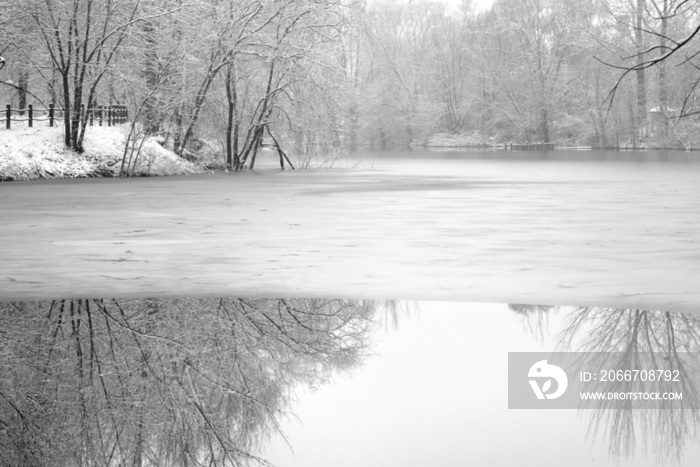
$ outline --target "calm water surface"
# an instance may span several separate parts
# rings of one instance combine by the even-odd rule
[[[664,150],[629,151],[593,150],[522,151],[506,151],[495,149],[484,150],[480,149],[466,150],[445,148],[440,150],[425,150],[421,149],[409,150],[381,151],[360,151],[355,158],[360,159],[433,159],[511,161],[519,160],[526,161],[591,162],[595,161],[604,162],[664,163],[700,163],[700,152],[694,151]]]
[[[247,465],[244,461],[260,456],[281,467],[429,466],[575,467],[591,465],[629,466],[698,465],[700,412],[700,315],[620,309],[438,302],[409,302],[325,299],[183,298],[89,299],[0,303],[0,432],[0,458],[4,465],[139,465],[144,458],[157,465]],[[607,390],[683,392],[682,409],[639,407],[621,410],[603,402],[581,410],[578,400],[567,409],[554,409],[555,400],[537,400],[530,385],[533,368],[544,360],[561,365],[561,354],[574,351],[606,356],[599,369],[654,369],[670,365],[682,372],[679,382],[616,383]],[[562,398],[577,394],[577,368],[565,367],[569,381]],[[513,395],[541,406],[531,409],[510,410]],[[512,353],[537,352],[517,373]],[[541,380],[541,391],[552,395],[552,384]]]
[[[585,314],[588,318],[581,326],[579,343],[568,349],[574,351],[610,351],[612,346],[583,344],[594,333],[633,336],[633,327],[611,325],[610,317],[619,316],[622,323],[636,311],[457,303],[423,302],[415,311],[401,319],[397,329],[381,330],[375,335],[374,353],[360,368],[335,376],[330,383],[315,391],[302,391],[298,401],[292,407],[293,414],[283,426],[290,448],[277,436],[264,451],[274,464],[281,466],[455,466],[549,467],[601,465],[614,466],[698,465],[700,454],[697,431],[692,425],[698,422],[698,410],[633,410],[629,422],[636,436],[634,443],[614,425],[614,412],[603,416],[597,434],[589,432],[596,410],[508,410],[508,352],[551,352],[561,347],[564,331]],[[700,316],[643,312],[650,328],[667,320],[687,337],[678,337],[677,345],[684,346],[700,329]],[[614,454],[616,448],[629,451],[628,457]],[[663,354],[669,350],[662,345],[655,350]],[[636,336],[642,349],[644,340]]]

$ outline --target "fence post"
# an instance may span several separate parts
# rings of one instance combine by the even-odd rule
[[[6,129],[11,129],[11,106],[12,105],[8,104],[6,106]]]
[[[54,104],[50,104],[49,107],[49,126],[52,127],[54,126]]]
[[[30,104],[28,106],[28,124],[29,128],[32,128],[33,126],[33,106],[34,105]]]

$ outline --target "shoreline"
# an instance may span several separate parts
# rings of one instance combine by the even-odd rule
[[[62,139],[62,129],[58,127],[38,127],[34,128],[17,128],[10,130],[0,130],[0,183],[14,181],[93,178],[118,178],[124,151],[125,132],[123,127],[92,127],[86,132],[84,153],[78,154],[64,147]],[[226,172],[223,162],[215,160],[222,156],[209,155],[194,163],[178,156],[158,143],[155,138],[150,138],[143,144],[143,154],[132,169],[133,173],[126,178],[159,177],[177,175],[191,175],[212,172]],[[636,152],[643,154],[655,152],[688,153],[699,152],[700,148],[635,148],[629,147],[607,148],[597,148],[590,146],[557,146],[552,150],[506,149],[515,143],[466,143],[454,143],[413,145],[410,149],[436,153],[445,152],[504,152],[523,155],[540,153],[557,155],[566,152],[593,153],[602,151],[629,154]],[[276,162],[264,163],[264,157],[260,157],[257,169],[279,168]],[[527,145],[515,145],[521,148]]]

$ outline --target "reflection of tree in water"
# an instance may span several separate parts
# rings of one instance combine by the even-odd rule
[[[509,304],[508,306],[510,310],[514,312],[519,318],[523,324],[524,327],[536,340],[543,341],[547,332],[548,322],[548,313],[555,307],[544,305]]]
[[[115,301],[91,300],[0,304],[0,457],[7,465],[26,466],[95,465],[173,465],[190,466],[241,465],[253,460],[264,463],[249,452],[274,428],[296,382],[314,384],[334,369],[351,367],[362,355],[376,306],[370,302],[335,300],[156,299]]]
[[[558,350],[565,351],[607,353],[596,357],[601,361],[588,360],[594,367],[625,370],[679,370],[681,383],[661,381],[652,383],[637,381],[610,383],[608,389],[620,392],[683,392],[683,409],[663,408],[670,406],[671,402],[656,401],[654,409],[630,409],[634,401],[627,401],[626,408],[620,408],[620,401],[596,401],[596,408],[584,412],[589,418],[589,428],[594,437],[600,432],[609,439],[609,453],[616,458],[630,458],[640,444],[645,450],[650,444],[660,462],[668,460],[679,462],[687,442],[697,440],[698,430],[700,397],[696,383],[699,362],[697,356],[700,351],[700,316],[674,312],[658,312],[641,310],[582,307],[573,310],[566,315],[563,328],[557,337]],[[532,306],[530,319],[542,321],[544,315],[540,306]],[[519,305],[513,310],[522,315],[529,312],[527,306]]]

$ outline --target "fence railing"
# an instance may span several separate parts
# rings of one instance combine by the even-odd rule
[[[12,122],[19,122],[24,121],[28,122],[28,127],[32,128],[35,122],[49,121],[49,127],[54,127],[57,121],[71,117],[71,111],[65,109],[56,107],[52,104],[47,108],[34,108],[33,105],[29,105],[24,109],[13,109],[8,103],[0,116],[0,122],[5,122],[5,129],[12,129]],[[92,108],[85,108],[85,106],[81,106],[80,113],[80,120],[83,121],[87,120],[87,124],[93,127],[96,122],[99,126],[112,126],[128,122],[128,110],[126,106],[122,105],[112,105],[106,106],[100,105]]]

